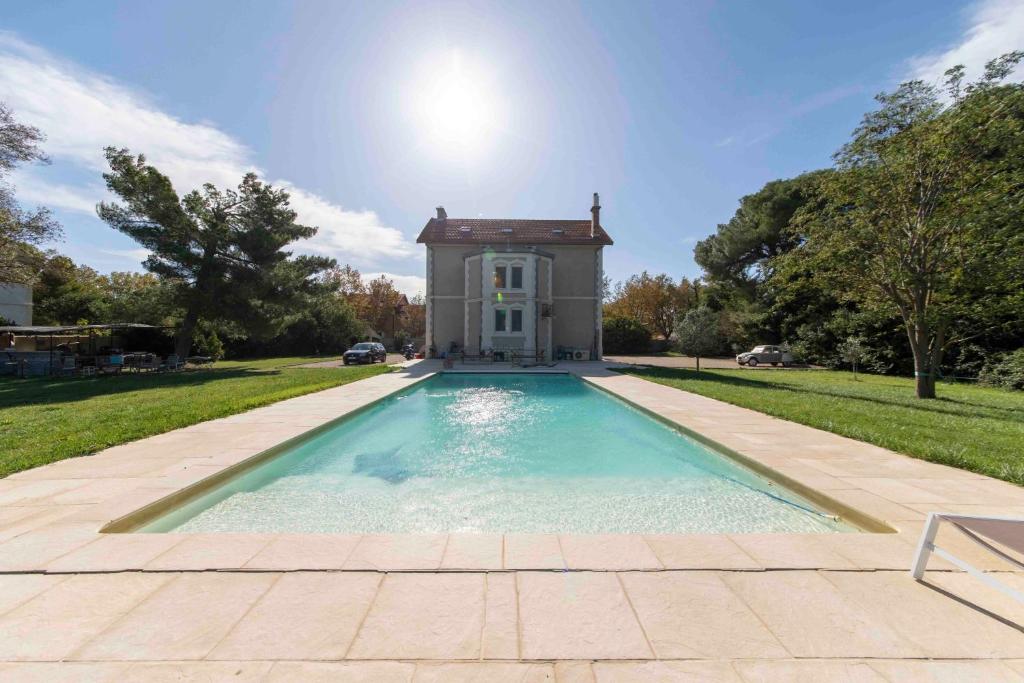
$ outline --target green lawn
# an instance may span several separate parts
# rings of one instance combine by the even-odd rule
[[[276,358],[259,360],[218,362],[213,369],[161,374],[126,375],[85,379],[0,379],[0,477],[62,459],[92,453],[108,447],[339,385],[389,371],[385,364],[344,368],[298,368],[290,366],[323,358]]]
[[[962,384],[939,384],[937,401],[915,399],[912,379],[860,374],[855,381],[850,373],[825,371],[717,370],[696,371],[683,369],[654,368],[624,370],[632,375],[870,443],[911,456],[972,471],[1024,485],[1024,393]]]

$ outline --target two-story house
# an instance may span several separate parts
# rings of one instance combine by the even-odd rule
[[[600,359],[602,352],[602,250],[613,242],[600,223],[599,196],[594,194],[590,220],[543,220],[450,218],[443,207],[437,207],[437,216],[428,220],[416,242],[426,244],[426,346],[439,354],[454,347],[468,353],[517,351],[529,354],[542,353],[545,359],[554,359],[558,349],[573,352],[575,358]]]

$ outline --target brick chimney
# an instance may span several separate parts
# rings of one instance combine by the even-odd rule
[[[446,211],[443,206],[436,207],[437,217],[438,220],[444,221],[447,219],[447,215]]]
[[[599,195],[595,192],[593,195],[593,205],[591,209],[592,216],[591,225],[591,238],[596,237],[597,229],[600,225],[600,210]]]

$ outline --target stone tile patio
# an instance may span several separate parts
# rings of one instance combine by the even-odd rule
[[[906,573],[923,518],[932,509],[1014,515],[1024,512],[1024,490],[998,480],[912,459],[878,448],[607,370],[603,363],[565,363],[548,371],[567,371],[722,446],[730,454],[874,532],[857,534],[607,535],[459,534],[420,535],[99,533],[107,525],[243,463],[252,457],[431,375],[439,364],[424,361],[387,374],[0,479],[0,680],[480,680],[564,681],[761,680],[1021,680],[1024,676],[1024,608],[935,558],[923,584]],[[937,542],[1021,589],[1024,578],[946,529]]]

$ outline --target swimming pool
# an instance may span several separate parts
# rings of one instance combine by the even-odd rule
[[[574,376],[561,374],[446,374],[436,375],[326,429],[147,524],[141,532],[293,532],[388,533],[411,532],[664,533],[823,532],[855,531],[801,497]]]

